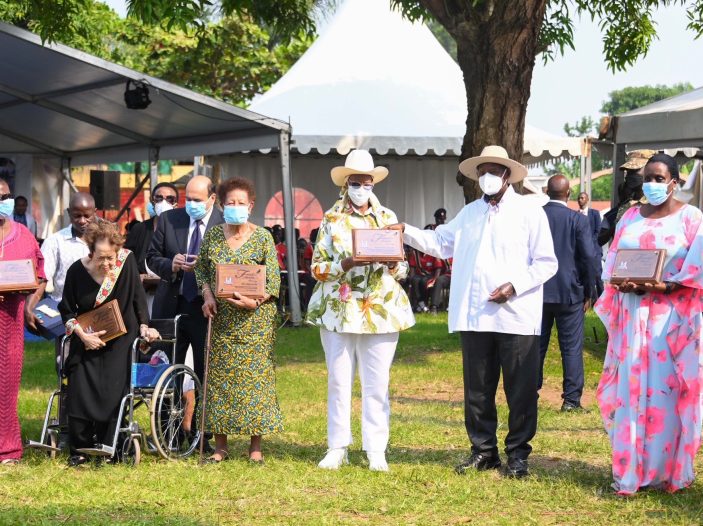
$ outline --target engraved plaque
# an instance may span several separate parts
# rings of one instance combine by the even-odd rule
[[[398,262],[404,260],[404,253],[402,235],[401,231],[388,229],[354,229],[352,232],[352,242],[353,248],[352,257],[354,261],[367,262]]]
[[[91,311],[84,313],[76,318],[85,332],[92,333],[104,330],[107,332],[99,339],[106,343],[127,333],[119,307],[117,300],[112,300]]]
[[[235,292],[253,299],[263,299],[265,296],[266,274],[266,265],[219,264],[216,264],[216,288],[215,295],[219,298],[232,298]]]
[[[37,277],[35,265],[33,259],[23,259],[21,260],[0,260],[0,292],[27,292],[36,290],[39,285]]]
[[[654,284],[661,282],[662,273],[666,254],[666,250],[654,249],[621,249],[617,251],[610,281],[611,284],[619,284],[625,281],[637,284],[645,284],[649,283]]]

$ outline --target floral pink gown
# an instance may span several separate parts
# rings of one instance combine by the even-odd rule
[[[606,262],[603,274],[604,281],[610,278],[617,248],[667,249],[663,279],[684,286],[671,294],[649,293],[640,296],[633,293],[621,293],[608,286],[594,308],[607,328],[609,340],[603,373],[598,387],[597,396],[603,420],[611,442],[614,485],[619,494],[631,494],[645,486],[675,491],[691,484],[694,478],[693,463],[700,444],[701,424],[700,384],[701,372],[699,361],[701,338],[701,290],[703,286],[703,214],[696,208],[686,205],[677,212],[661,219],[644,219],[635,207],[629,209],[619,222]]]

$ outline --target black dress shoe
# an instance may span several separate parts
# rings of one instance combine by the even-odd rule
[[[501,462],[499,456],[491,456],[479,453],[473,453],[472,455],[455,467],[455,472],[460,475],[464,474],[469,470],[473,469],[480,471],[491,469],[497,469],[501,466]]]
[[[68,462],[68,466],[71,467],[78,467],[82,465],[86,464],[90,461],[89,460],[86,456],[80,455],[73,455],[69,457]]]
[[[561,408],[561,412],[570,412],[585,413],[590,412],[579,403],[574,403],[565,401]]]
[[[512,458],[508,460],[508,464],[505,475],[510,478],[523,478],[529,476],[528,461],[525,459],[516,458]]]

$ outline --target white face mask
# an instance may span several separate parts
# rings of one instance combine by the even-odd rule
[[[161,214],[174,208],[171,204],[164,200],[163,201],[157,202],[154,206],[155,211],[157,216],[160,216]]]
[[[491,196],[495,195],[503,188],[504,182],[502,176],[495,175],[491,173],[487,173],[479,177],[479,185],[484,194]],[[505,172],[504,170],[503,174],[504,176]]]
[[[349,197],[353,203],[357,206],[362,206],[366,204],[369,200],[373,194],[373,191],[366,189],[362,186],[359,188],[355,188],[349,187],[347,192]]]

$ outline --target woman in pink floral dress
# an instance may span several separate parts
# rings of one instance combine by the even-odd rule
[[[612,446],[614,489],[621,495],[632,494],[646,486],[673,492],[690,485],[694,481],[693,464],[700,442],[701,421],[700,390],[701,375],[699,365],[703,277],[703,214],[696,208],[680,203],[673,198],[673,191],[679,180],[678,168],[673,158],[659,153],[650,159],[644,169],[644,191],[649,204],[629,209],[619,223],[606,262],[603,279],[610,279],[617,249],[663,249],[667,251],[661,283],[654,285],[636,285],[629,283],[608,286],[596,305],[596,310],[608,330],[609,340],[604,367],[597,394],[601,412]]]

